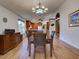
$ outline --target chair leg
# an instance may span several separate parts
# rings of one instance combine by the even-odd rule
[[[29,37],[28,40],[28,45],[27,49],[29,50],[29,56],[31,56],[31,44],[29,40]]]
[[[31,44],[28,45],[29,51],[29,56],[31,56]]]
[[[46,59],[46,45],[44,45],[44,51],[45,59]]]
[[[36,53],[36,46],[34,44],[34,59],[35,59]]]
[[[28,45],[27,50],[29,50],[29,38],[28,41]]]
[[[50,44],[50,55],[52,58],[52,52],[53,44]]]
[[[54,48],[52,43],[52,48],[54,52]]]
[[[28,45],[27,50],[29,50],[29,42],[28,40]]]

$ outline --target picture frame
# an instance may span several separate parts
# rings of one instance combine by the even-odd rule
[[[79,10],[78,10],[70,14],[69,15],[69,25],[70,27],[74,27],[79,26]]]

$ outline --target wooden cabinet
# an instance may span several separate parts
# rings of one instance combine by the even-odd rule
[[[22,35],[19,33],[16,33],[12,34],[0,35],[0,54],[4,54],[10,50],[16,47],[22,40]]]

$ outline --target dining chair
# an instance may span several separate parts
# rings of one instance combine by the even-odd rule
[[[28,45],[27,49],[29,50],[29,55],[30,57],[31,49],[31,38],[30,40],[31,35],[30,31],[28,31],[26,32],[28,41]]]
[[[45,59],[46,59],[46,43],[45,42],[46,38],[46,34],[44,33],[35,33],[34,36],[34,59],[35,59],[36,52],[36,48],[39,47],[43,47],[44,52],[45,56]]]
[[[51,37],[46,39],[46,44],[50,44],[50,55],[52,58],[52,50],[54,50],[53,45],[53,40],[55,32],[56,31],[52,31],[50,36]]]

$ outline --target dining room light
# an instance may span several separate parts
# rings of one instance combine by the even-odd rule
[[[45,6],[44,6],[39,2],[37,6],[32,8],[32,12],[38,15],[43,15],[41,14],[47,13],[48,9],[49,8],[45,8]]]

